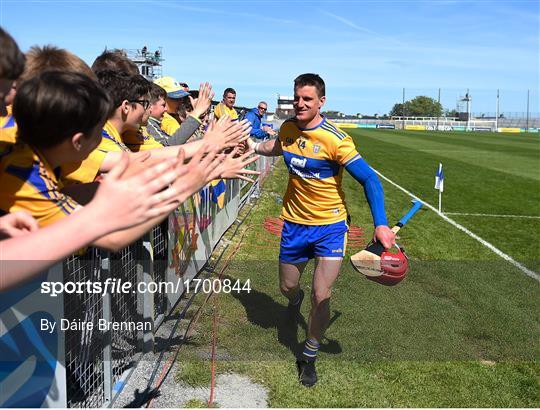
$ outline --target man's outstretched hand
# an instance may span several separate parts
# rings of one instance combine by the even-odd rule
[[[239,121],[233,121],[229,116],[225,115],[218,120],[211,122],[207,131],[204,137],[205,142],[214,147],[219,151],[229,148],[234,148],[240,143],[247,140],[249,137],[251,129],[250,124],[247,120]]]
[[[257,155],[253,155],[253,150],[248,150],[244,153],[240,155],[240,147],[237,147],[223,158],[222,162],[220,164],[215,170],[214,179],[221,178],[231,179],[236,178],[253,183],[255,180],[245,175],[260,176],[260,171],[250,170],[246,168],[248,165],[256,161],[260,157]]]

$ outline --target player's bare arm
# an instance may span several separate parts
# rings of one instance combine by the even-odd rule
[[[185,159],[184,149],[180,148],[177,157],[175,157],[175,180],[166,192],[165,202],[172,207],[169,212],[193,194],[199,190],[211,180],[215,170],[224,158],[224,154],[219,154],[204,144],[188,163]],[[92,243],[93,245],[114,251],[118,251],[131,243],[157,224],[161,222],[169,213],[146,220],[147,221],[135,227],[110,234]]]
[[[256,143],[251,140],[247,140],[248,147],[256,153],[256,154],[264,156],[278,156],[282,154],[282,149],[280,140],[277,138],[275,139]]]
[[[151,218],[165,217],[178,205],[171,199],[175,192],[168,185],[178,177],[172,163],[162,162],[130,177],[125,174],[128,167],[128,156],[124,154],[120,161],[99,185],[95,198],[87,206],[81,207],[78,211],[59,221],[40,230],[37,221],[25,212],[17,212],[0,218],[0,232],[11,238],[0,241],[0,252],[3,260],[20,261],[22,263],[12,263],[0,281],[0,291],[4,291],[32,279],[52,264],[85,246],[112,232],[138,225]],[[30,249],[33,251],[21,253],[21,249]]]
[[[248,121],[232,121],[229,116],[224,116],[218,121],[211,123],[203,139],[187,143],[181,146],[184,152],[184,157],[188,159],[194,156],[203,146],[215,148],[218,151],[235,147],[244,141],[248,139],[251,128]],[[176,158],[179,153],[179,146],[170,146],[137,153],[129,153],[132,166],[142,165],[146,166],[160,160],[168,158]],[[121,159],[122,152],[108,152],[100,167],[99,172],[107,172]]]

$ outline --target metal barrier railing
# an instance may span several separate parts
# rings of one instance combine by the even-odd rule
[[[152,229],[150,236],[150,244],[153,251],[153,268],[151,274],[153,282],[162,282],[166,280],[166,275],[168,264],[168,230],[169,224],[167,220]],[[154,294],[154,312],[156,319],[161,319],[167,310],[167,300],[165,295],[161,293]]]
[[[262,172],[255,185],[238,180],[215,183],[189,198],[161,224],[155,227],[140,240],[117,253],[111,253],[93,248],[86,248],[57,264],[35,280],[2,294],[0,304],[0,407],[78,407],[82,408],[110,406],[121,391],[125,381],[143,354],[153,349],[155,332],[183,294],[183,280],[191,279],[203,268],[221,237],[234,222],[244,202],[259,189],[258,185],[269,172],[273,159],[261,158],[251,167]],[[165,283],[176,281],[180,285],[177,289],[158,292],[73,292],[63,291],[54,295],[41,289],[44,283],[64,285],[106,283],[107,280],[120,280],[134,284]],[[100,321],[107,323],[145,323],[143,328],[117,328],[99,329]],[[60,328],[64,321],[85,326]]]
[[[262,173],[255,184],[237,180],[226,181],[222,209],[210,186],[189,199],[165,221],[152,229],[147,236],[118,253],[110,253],[91,248],[81,254],[72,256],[63,262],[65,281],[104,281],[108,278],[114,278],[135,283],[143,281],[163,282],[175,278],[186,279],[195,276],[205,263],[224,232],[234,221],[241,207],[269,172],[274,159],[262,157],[251,166]],[[151,349],[153,333],[134,330],[89,331],[65,330],[65,358],[68,407],[99,407],[109,405],[121,389],[127,371],[132,371],[138,355]],[[116,322],[151,322],[155,331],[181,295],[158,293],[147,294],[129,293],[97,295],[85,293],[64,294],[64,310],[66,318],[94,323],[96,327],[100,319]]]
[[[67,394],[69,407],[97,407],[102,405],[105,400],[104,375],[104,358],[103,354],[104,340],[99,332],[84,330],[82,331],[65,331],[65,358]],[[64,317],[71,322],[76,321],[91,323],[97,328],[99,319],[104,318],[103,300],[102,295],[84,292],[64,296]],[[101,265],[101,251],[90,247],[81,255],[73,255],[63,262],[64,274],[64,281],[81,282],[85,280],[98,281],[103,280]]]

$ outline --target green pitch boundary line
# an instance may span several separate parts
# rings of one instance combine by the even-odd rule
[[[502,258],[509,262],[530,277],[540,282],[540,274],[534,271],[529,269],[493,245],[458,223],[444,214],[439,213],[436,208],[391,180],[375,169],[372,168],[380,177],[411,197],[422,202],[425,206],[433,211],[447,222],[465,233],[472,238],[476,240]]]
[[[489,217],[502,218],[515,218],[536,219],[540,219],[540,216],[520,215],[497,214],[491,214],[473,213],[469,213],[449,212],[444,212],[445,215],[467,216]]]

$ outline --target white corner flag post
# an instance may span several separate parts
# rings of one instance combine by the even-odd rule
[[[444,177],[442,163],[439,163],[439,166],[435,176],[435,184],[434,188],[438,190],[439,192],[438,212],[441,214],[442,206],[442,193],[444,189]]]

